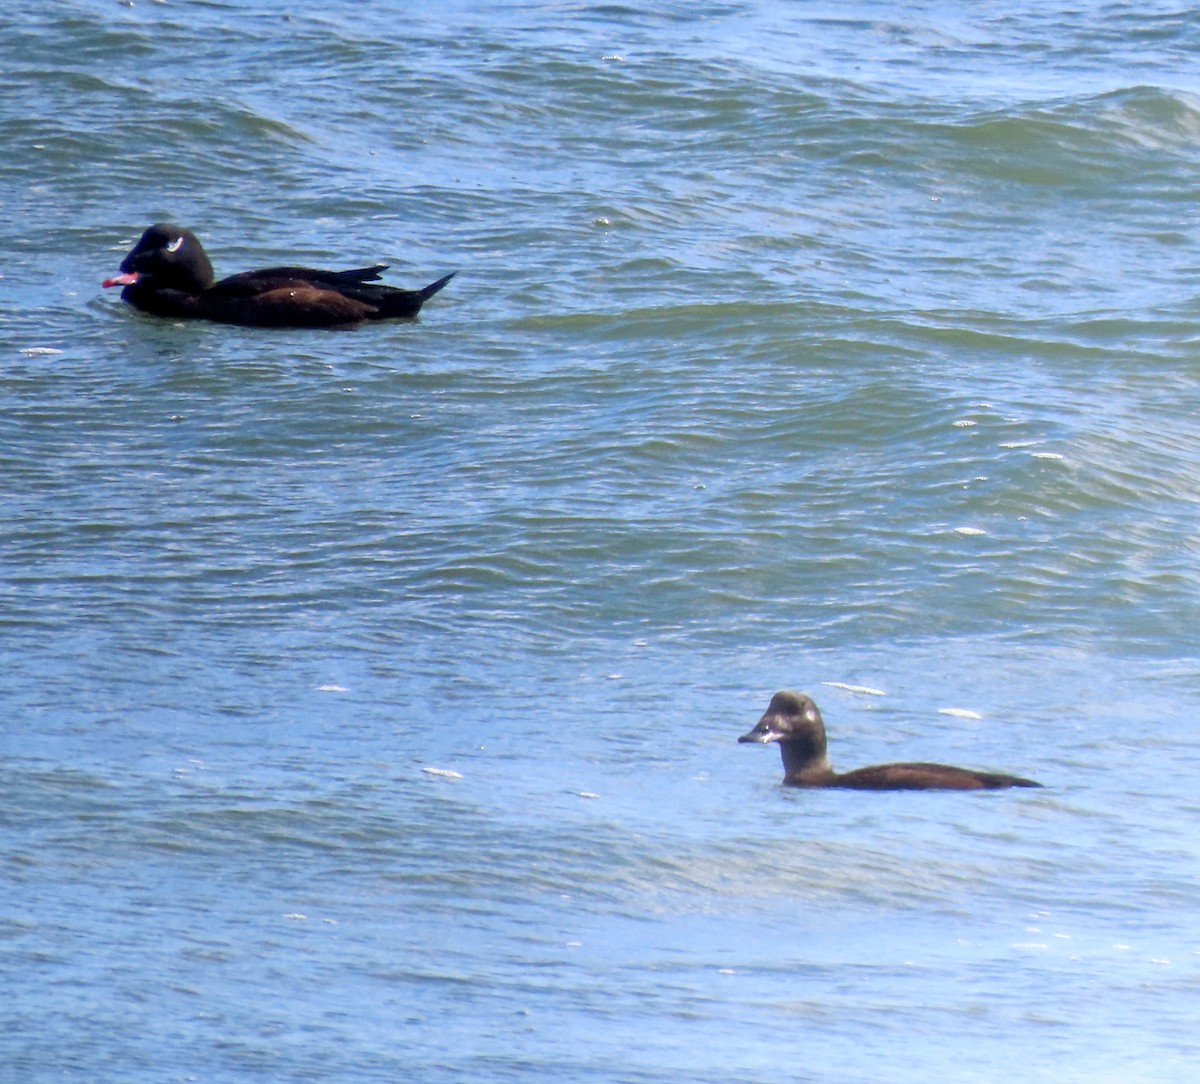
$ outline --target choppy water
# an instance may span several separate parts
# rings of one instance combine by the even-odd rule
[[[0,704],[0,1078],[6,1081],[930,1081],[1184,1081],[1200,1056],[1198,696],[1200,17],[1169,5],[694,4],[628,5],[92,3],[9,4],[0,15],[0,485]],[[461,270],[417,322],[342,333],[270,332],[154,321],[98,289],[144,226],[163,217],[197,228],[221,274],[274,263],[392,264],[389,281],[413,286]],[[836,765],[925,758],[1034,775],[1045,791],[939,795],[785,792],[776,753],[734,743],[781,686],[809,690],[824,707]]]

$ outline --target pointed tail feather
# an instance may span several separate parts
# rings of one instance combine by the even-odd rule
[[[376,308],[370,319],[390,319],[395,318],[412,319],[416,318],[425,301],[442,289],[457,272],[453,272],[419,290],[398,289],[390,287],[376,287],[364,284],[359,292],[346,288],[345,292]]]
[[[457,273],[457,271],[450,273],[425,287],[418,292],[421,299],[422,303],[429,298],[441,290]]]

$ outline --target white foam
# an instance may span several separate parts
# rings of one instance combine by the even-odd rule
[[[828,681],[821,681],[822,685],[858,694],[872,696],[883,696],[887,695],[885,691],[866,686],[849,684],[840,682]]]

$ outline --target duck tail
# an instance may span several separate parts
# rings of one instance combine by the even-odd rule
[[[442,289],[458,272],[454,271],[437,280],[418,291],[422,303],[427,300]]]

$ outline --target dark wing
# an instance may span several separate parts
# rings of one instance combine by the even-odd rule
[[[882,790],[931,790],[938,789],[961,790],[998,789],[1016,786],[1039,787],[1037,782],[1006,774],[983,772],[939,764],[915,762],[883,765],[855,770],[835,777],[832,786],[855,789]]]
[[[453,273],[419,290],[403,290],[371,282],[386,265],[336,272],[290,267],[272,268],[242,273],[220,280],[202,294],[201,307],[206,318],[230,323],[276,327],[295,326],[328,327],[361,322],[367,320],[415,317],[426,300],[440,289],[453,277]]]
[[[379,265],[375,267],[335,272],[295,267],[280,267],[244,272],[224,278],[208,289],[213,296],[244,297],[260,294],[287,287],[307,286],[326,287],[334,289],[351,289],[379,278],[379,272],[385,269],[386,265]],[[383,287],[366,287],[370,289],[383,289]]]
[[[247,326],[270,327],[337,327],[357,324],[376,315],[378,309],[335,290],[299,281],[277,283],[271,287],[250,289],[247,284],[238,284],[226,289],[225,280],[203,294],[198,302],[198,314],[210,320]]]
[[[242,278],[279,279],[298,280],[320,285],[341,286],[357,283],[372,282],[379,280],[382,272],[390,265],[375,265],[365,268],[337,271],[332,271],[291,266],[262,269],[232,276],[216,285]]]

